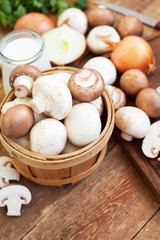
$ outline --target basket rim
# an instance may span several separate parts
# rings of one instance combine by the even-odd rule
[[[106,87],[105,88],[102,95],[107,112],[107,119],[104,127],[99,137],[89,144],[82,148],[71,153],[68,153],[56,155],[45,155],[38,153],[25,149],[16,143],[11,139],[4,135],[0,128],[0,136],[1,140],[5,141],[5,142],[13,152],[14,156],[14,152],[18,154],[21,154],[24,158],[27,157],[31,160],[31,159],[39,163],[47,165],[45,164],[53,164],[57,165],[63,164],[67,162],[74,161],[78,156],[82,156],[86,153],[92,150],[96,145],[97,147],[97,152],[98,154],[99,146],[103,140],[106,143],[102,145],[108,144],[107,143],[107,141],[110,137],[112,133],[114,125],[114,108],[112,99],[110,94]],[[69,67],[68,66],[64,67],[60,66],[62,67],[54,67],[48,70],[43,71],[42,74],[45,75],[52,74],[59,70],[67,72],[71,72],[79,70],[77,68]],[[2,102],[1,107],[13,97],[14,97],[14,92],[15,91],[11,90]],[[3,114],[1,112],[1,119]]]

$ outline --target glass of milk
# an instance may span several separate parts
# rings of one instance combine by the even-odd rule
[[[2,63],[2,78],[5,94],[7,94],[11,88],[9,84],[9,76],[13,69],[19,65],[28,64],[34,65],[36,67],[40,70],[45,70],[51,68],[51,65],[49,61],[45,52],[45,46],[43,38],[36,32],[32,30],[24,29],[20,30],[17,30],[13,31],[6,35],[1,39],[0,46],[0,56]]]

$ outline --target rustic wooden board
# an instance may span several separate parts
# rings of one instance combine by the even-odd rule
[[[142,140],[138,140],[134,139],[132,142],[128,142],[124,140],[120,137],[120,131],[116,128],[115,127],[114,134],[114,135],[121,146],[125,151],[128,155],[131,160],[140,173],[144,178],[151,189],[159,201],[160,201],[160,162],[156,159],[150,159],[146,157],[145,156],[142,152],[141,149]],[[150,37],[149,42],[153,50],[156,61],[156,69],[153,73],[148,76],[150,83],[150,87],[157,88],[160,84],[160,36],[156,36],[156,37],[151,38]],[[131,104],[134,105],[134,99],[132,99],[128,98],[127,106]],[[158,119],[151,119],[151,121],[153,121],[160,120],[160,118],[156,118]]]

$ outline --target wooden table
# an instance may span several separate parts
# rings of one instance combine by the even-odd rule
[[[30,204],[22,207],[21,217],[10,217],[6,216],[6,208],[0,208],[0,239],[5,240],[29,239],[34,240],[38,240],[42,239],[47,240],[85,240],[89,239],[100,240],[126,240],[130,239],[143,240],[151,240],[160,239],[160,213],[159,209],[160,205],[123,150],[112,136],[108,146],[108,150],[105,158],[100,166],[91,176],[79,183],[73,186],[69,185],[61,188],[43,186],[33,183],[21,176],[20,184],[27,186],[30,190],[32,194],[32,200]],[[138,11],[149,16],[154,17],[160,20],[160,13],[159,0],[136,0],[132,1],[126,0],[111,0],[108,2],[114,2]],[[144,37],[148,37],[152,34],[160,34],[160,32],[144,25]],[[4,96],[1,80],[0,83],[0,102]],[[0,143],[0,156],[7,154]],[[122,16],[115,13],[116,21]],[[90,0],[89,3],[92,4],[94,0]],[[4,34],[4,30],[0,32]]]

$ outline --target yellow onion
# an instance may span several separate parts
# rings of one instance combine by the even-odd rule
[[[113,50],[111,54],[111,59],[114,64],[119,71],[123,73],[124,72],[130,69],[138,69],[148,74],[154,71],[155,69],[155,60],[154,58],[152,49],[148,42],[141,37],[137,36],[127,36],[117,43],[109,42],[105,40],[106,43],[113,47]]]
[[[48,16],[42,13],[36,12],[30,12],[20,17],[17,21],[14,27],[14,30],[21,29],[30,29],[36,31],[40,34],[42,34],[56,27],[56,23]]]

